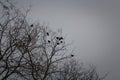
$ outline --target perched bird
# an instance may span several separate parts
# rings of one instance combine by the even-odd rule
[[[48,31],[47,33],[46,33],[48,37],[49,35]]]
[[[57,43],[58,46],[60,43]]]
[[[48,40],[48,43],[50,43],[50,40]]]
[[[60,39],[63,39],[63,37],[60,37]]]
[[[59,40],[62,40],[64,38],[62,37],[58,37]]]
[[[29,25],[32,27],[33,27],[33,24]]]
[[[74,57],[73,53],[72,55],[71,53],[71,57]]]
[[[59,39],[59,37],[56,37],[56,39]]]
[[[60,40],[61,40],[60,36],[59,39]]]

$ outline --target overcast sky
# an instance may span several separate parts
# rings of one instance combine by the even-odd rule
[[[120,33],[120,0],[15,0],[20,4],[21,8],[25,8],[29,6],[27,5],[32,5],[32,9],[29,15],[29,18],[33,20],[33,22],[38,21],[43,24],[47,25],[51,27],[51,29],[56,30],[59,28],[62,28],[64,36],[65,35],[67,35],[66,41],[70,42],[74,41],[74,43],[70,46],[74,48],[75,46],[75,51],[74,53],[78,59],[79,58],[82,61],[87,63],[96,65],[99,70],[104,73],[107,72],[109,72],[109,74],[106,80],[120,80]]]

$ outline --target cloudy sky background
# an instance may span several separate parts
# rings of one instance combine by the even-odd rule
[[[70,46],[73,48],[75,47],[74,55],[75,53],[76,57],[77,58],[78,58],[83,62],[90,64],[94,64],[101,73],[109,72],[109,74],[106,80],[119,80],[120,72],[120,4],[120,0],[16,0],[18,3],[20,7],[24,9],[30,5],[32,5],[32,9],[30,13],[29,14],[29,19],[32,19],[33,22],[37,21],[38,22],[45,25],[49,26],[54,30],[58,30],[56,29],[62,28],[64,36],[65,35],[67,35],[67,39],[66,37],[67,42],[71,42],[74,41],[74,43]]]

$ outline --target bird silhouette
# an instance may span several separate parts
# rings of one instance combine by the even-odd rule
[[[62,43],[63,43],[63,41],[59,41]]]
[[[71,53],[71,57],[74,57],[73,53],[72,55]]]
[[[56,39],[59,39],[59,37],[56,37]]]
[[[60,37],[60,39],[63,39],[63,37]]]
[[[33,27],[33,24],[29,25],[32,27]]]
[[[60,40],[61,40],[60,36],[59,39]]]
[[[47,33],[46,33],[48,37],[49,35],[48,31]]]
[[[57,43],[58,46],[60,43]]]
[[[50,43],[50,40],[48,40],[48,43]]]

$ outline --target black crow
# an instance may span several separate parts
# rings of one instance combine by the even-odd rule
[[[73,53],[72,55],[71,53],[71,57],[74,57]]]
[[[50,43],[50,40],[48,40],[48,43]]]
[[[47,33],[46,33],[48,37],[49,35],[48,31]]]
[[[56,37],[56,39],[59,39],[59,37]]]
[[[57,43],[58,46],[60,43]]]
[[[63,37],[60,37],[60,39],[63,39]]]
[[[32,27],[33,27],[33,24],[29,25]]]
[[[59,41],[62,43],[63,43],[63,41]]]

